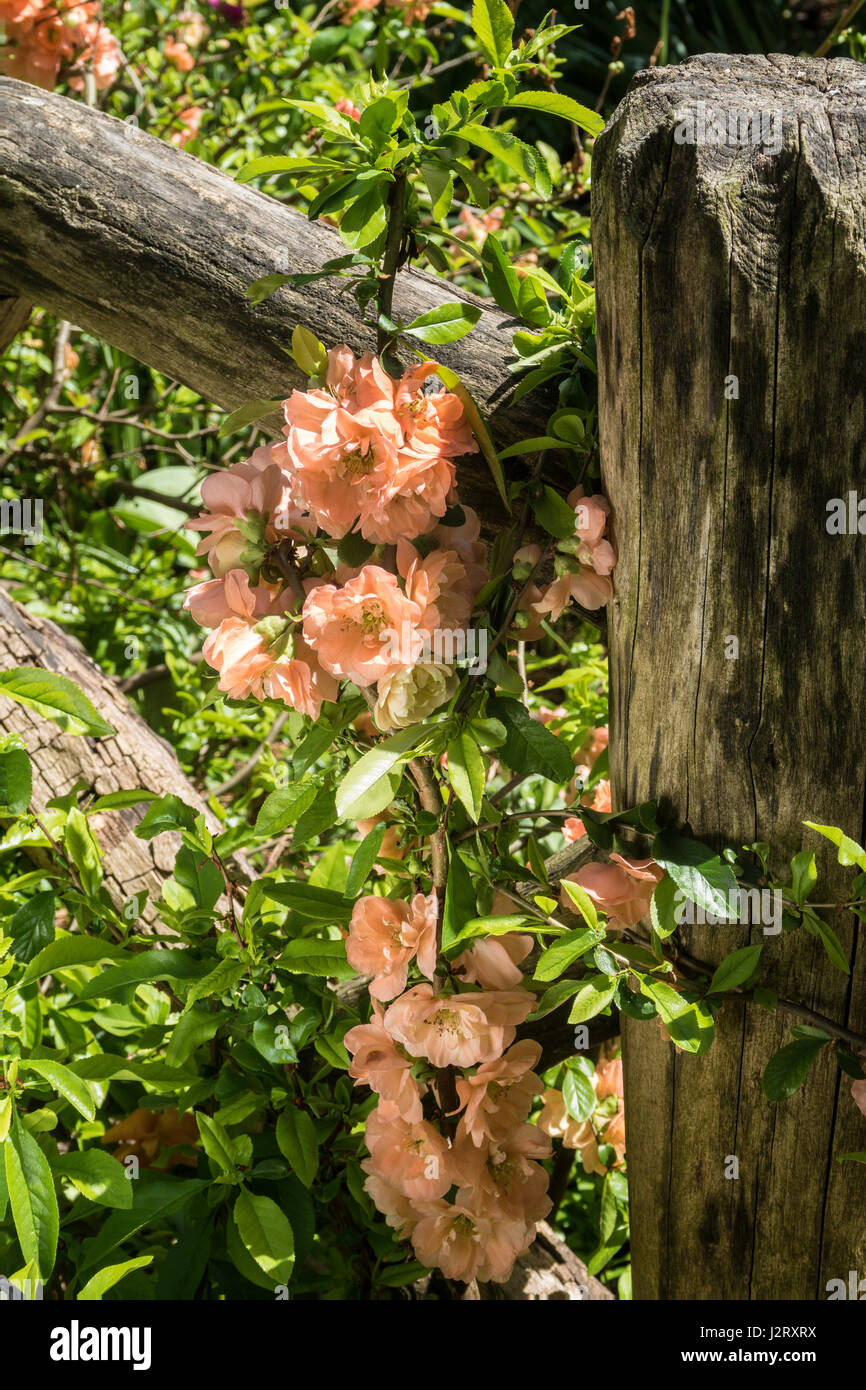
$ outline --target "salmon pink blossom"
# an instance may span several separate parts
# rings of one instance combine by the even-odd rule
[[[350,679],[363,688],[395,671],[408,654],[396,651],[390,635],[395,632],[406,633],[413,660],[421,653],[422,638],[417,629],[421,614],[420,606],[402,593],[396,576],[376,565],[365,565],[357,576],[341,587],[330,584],[317,585],[309,594],[303,608],[304,639],[316,653],[322,666],[334,676]]]
[[[431,1123],[423,1121],[411,1124],[402,1119],[392,1103],[380,1100],[378,1107],[367,1117],[365,1136],[370,1155],[369,1171],[413,1201],[434,1200],[443,1196],[453,1184],[448,1142]]]
[[[612,854],[608,864],[592,862],[566,877],[584,889],[595,904],[608,914],[610,928],[615,930],[634,925],[649,913],[650,901],[656,885],[664,875],[664,871],[650,859],[645,861],[632,861],[618,854]],[[567,908],[570,902],[564,889],[560,892],[562,905]]]
[[[344,1044],[353,1057],[348,1072],[355,1080],[356,1085],[365,1083],[385,1100],[393,1103],[402,1119],[411,1124],[418,1124],[423,1118],[421,1104],[422,1090],[411,1074],[412,1062],[396,1045],[384,1027],[384,1015],[381,1005],[374,999],[372,1017],[369,1023],[355,1026],[344,1035]]]
[[[416,894],[410,902],[372,895],[359,898],[353,909],[346,946],[349,963],[360,974],[371,974],[375,977],[370,986],[371,997],[376,1000],[390,1001],[405,989],[409,964],[415,958],[422,973],[432,980],[435,972],[438,911],[436,890],[429,895]]]
[[[533,1096],[542,1090],[540,1079],[533,1070],[541,1056],[541,1044],[526,1038],[514,1044],[502,1057],[485,1063],[456,1083],[462,1113],[458,1129],[458,1137],[467,1136],[478,1147],[486,1141],[495,1142],[496,1138],[526,1119],[531,1107]]]
[[[466,1067],[496,1059],[514,1041],[517,1025],[524,1020],[534,1005],[534,996],[524,989],[437,995],[430,985],[422,984],[412,988],[388,1008],[385,1017],[385,1029],[414,1057],[424,1057],[435,1067]]]

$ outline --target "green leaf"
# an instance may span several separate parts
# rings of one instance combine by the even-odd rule
[[[158,1222],[176,1210],[209,1185],[207,1181],[195,1179],[184,1180],[173,1177],[150,1177],[142,1173],[136,1181],[130,1183],[133,1193],[133,1203],[131,1209],[114,1211],[100,1226],[97,1234],[85,1242],[81,1251],[79,1267],[80,1273],[100,1263],[106,1256],[144,1227]]]
[[[382,145],[400,124],[406,104],[405,100],[400,104],[392,95],[381,95],[362,111],[358,124],[361,135],[375,145]],[[408,96],[408,92],[400,95]]]
[[[474,0],[472,11],[472,28],[495,68],[503,68],[512,50],[513,16],[505,0]]]
[[[538,497],[530,497],[531,503],[539,524],[552,535],[560,539],[568,539],[574,536],[577,524],[575,510],[554,489],[545,485]]]
[[[838,854],[838,863],[846,868],[855,864],[866,872],[866,850],[837,827],[805,821],[806,826],[818,832],[837,846]]]
[[[515,773],[526,775],[538,774],[562,786],[568,783],[573,773],[573,761],[567,746],[539,721],[532,719],[523,704],[517,700],[498,696],[488,699],[486,713],[500,720],[506,729],[507,737],[500,754],[502,762]]]
[[[95,1104],[89,1087],[66,1066],[54,1061],[42,1059],[22,1059],[20,1065],[23,1072],[33,1071],[45,1080],[87,1120],[93,1120],[95,1116]]]
[[[587,1021],[606,1009],[613,999],[617,982],[604,975],[600,974],[590,978],[580,987],[569,1015],[568,1022],[574,1024]]]
[[[131,1209],[133,1200],[133,1186],[122,1164],[109,1154],[95,1149],[72,1152],[53,1158],[50,1165],[56,1178],[70,1182],[89,1200],[101,1205],[123,1209]]]
[[[245,1248],[265,1275],[276,1284],[287,1284],[291,1276],[294,1260],[294,1246],[292,1230],[287,1218],[272,1199],[252,1194],[243,1188],[239,1193],[234,1207],[233,1218]]]
[[[18,984],[20,989],[34,979],[82,964],[90,964],[107,959],[118,961],[133,959],[130,954],[114,944],[91,937],[66,935],[45,946],[33,956]],[[51,918],[53,923],[54,910],[52,905]]]
[[[194,809],[174,794],[168,794],[151,803],[135,830],[136,837],[147,840],[167,831],[194,830],[196,813]]]
[[[86,999],[107,997],[129,986],[159,980],[182,979],[193,979],[201,977],[205,969],[201,963],[193,961],[186,950],[161,950],[157,949],[132,956],[128,961],[110,967],[88,982],[80,992],[79,999]]]
[[[187,993],[184,1006],[184,1012],[188,1011],[198,1000],[219,996],[232,990],[246,972],[247,966],[242,962],[224,958],[210,972],[201,979],[194,982]]]
[[[196,1119],[203,1148],[218,1170],[226,1174],[233,1174],[236,1169],[234,1143],[221,1123],[202,1111],[196,1111]]]
[[[826,1040],[819,1038],[800,1038],[783,1047],[770,1058],[763,1073],[762,1086],[765,1094],[772,1103],[788,1098],[800,1087],[819,1053],[826,1044]]]
[[[463,727],[447,746],[448,775],[451,785],[474,823],[478,823],[484,794],[486,771],[484,759],[480,747],[468,729]]]
[[[444,950],[453,944],[461,934],[466,922],[474,918],[477,911],[477,903],[475,891],[470,874],[458,851],[454,847],[449,847],[449,862],[443,913],[442,945]]]
[[[811,935],[821,940],[828,957],[835,966],[846,974],[850,974],[850,965],[838,937],[831,927],[812,909],[807,906],[802,911],[802,924],[806,931]]]
[[[278,289],[293,279],[290,274],[274,273],[259,278],[250,284],[244,292],[244,296],[255,306],[261,303]]]
[[[511,508],[504,476],[499,458],[485,421],[473,397],[454,371],[440,363],[437,370],[437,374],[447,389],[457,395],[463,406],[464,413],[487,463],[506,510],[510,515]]]
[[[467,140],[476,145],[501,162],[521,179],[529,181],[542,198],[549,197],[551,190],[550,173],[544,160],[538,152],[515,136],[503,130],[472,124],[460,128],[457,133],[460,139]]]
[[[793,890],[794,899],[801,906],[810,895],[817,883],[818,878],[814,852],[803,851],[793,856],[791,863]]]
[[[329,175],[342,170],[344,166],[337,161],[323,156],[269,156],[255,159],[243,166],[235,177],[237,182],[246,182],[261,174],[278,174],[285,173],[304,179],[313,178],[319,175]]]
[[[562,1088],[562,1093],[566,1111],[573,1120],[580,1122],[587,1120],[593,1113],[597,1104],[596,1094],[590,1078],[582,1071],[569,1069],[566,1073]]]
[[[276,966],[292,973],[343,980],[352,978],[355,973],[347,961],[344,942],[310,937],[289,941],[275,962]]]
[[[577,883],[567,878],[560,881],[560,888],[565,891],[572,904],[580,913],[590,927],[595,928],[598,923],[596,907],[588,893]]]
[[[300,368],[309,378],[323,376],[328,370],[328,357],[326,347],[311,330],[300,324],[293,329],[291,355]]]
[[[13,948],[16,960],[26,963],[37,957],[54,939],[55,896],[51,890],[46,890],[27,900],[14,914],[9,924],[8,931],[14,942]]]
[[[438,161],[425,161],[420,164],[421,173],[430,196],[434,221],[441,222],[450,209],[453,198],[454,183],[453,174]]]
[[[346,897],[355,897],[362,889],[378,857],[387,827],[386,822],[382,821],[369,832],[360,843],[354,853],[347,877],[345,893]]]
[[[387,225],[387,210],[381,182],[365,191],[348,206],[340,221],[339,234],[344,243],[352,249],[363,249],[371,245],[384,233]]]
[[[76,1073],[83,1080],[101,1082],[115,1079],[144,1081],[165,1087],[175,1088],[194,1079],[186,1073],[159,1060],[141,1061],[108,1053],[99,1053],[76,1059],[75,1064]]]
[[[85,892],[90,896],[94,896],[98,893],[103,877],[100,848],[94,836],[87,817],[77,807],[69,810],[64,831],[64,845],[77,871]]]
[[[677,920],[678,892],[677,886],[669,874],[665,874],[654,889],[650,905],[650,916],[653,929],[661,940],[670,937],[680,924]]]
[[[59,1230],[59,1214],[52,1173],[47,1159],[34,1138],[25,1130],[17,1115],[3,1149],[5,1160],[5,1176],[14,1224],[24,1260],[38,1266],[40,1280],[46,1283],[54,1266]]]
[[[290,1104],[279,1115],[276,1126],[276,1140],[281,1151],[304,1186],[310,1188],[315,1178],[319,1163],[316,1129],[312,1119],[307,1112]]]
[[[593,136],[597,136],[604,127],[604,120],[602,116],[563,94],[545,91],[543,92],[520,92],[506,101],[505,106],[541,111],[546,114],[558,116],[569,121],[583,129]]]
[[[370,810],[367,794],[386,780],[388,774],[407,761],[410,752],[425,734],[423,727],[413,726],[379,741],[375,747],[367,752],[353,765],[336,790],[336,808],[339,819],[357,819],[376,814],[387,806],[392,798],[389,794],[376,811]]]
[[[300,847],[335,825],[337,819],[335,794],[330,787],[324,787],[319,791],[313,804],[302,813],[295,825],[292,838],[292,851],[297,851]]]
[[[21,704],[52,721],[68,734],[100,737],[113,735],[116,731],[102,719],[91,702],[75,683],[65,677],[34,667],[19,667],[0,672],[0,694]]]
[[[518,302],[520,283],[516,272],[498,238],[493,232],[489,232],[482,249],[481,259],[487,284],[497,305],[507,313],[516,317],[519,313]]]
[[[535,981],[546,982],[557,979],[572,963],[604,938],[604,932],[590,928],[581,928],[560,937],[542,953],[537,964],[534,977]]]
[[[149,1266],[155,1257],[151,1254],[137,1257],[124,1262],[104,1267],[99,1271],[85,1284],[77,1295],[77,1301],[100,1301],[104,1293],[116,1285],[130,1272]]]
[[[569,999],[578,993],[584,985],[584,980],[572,980],[566,979],[555,982],[542,996],[533,1012],[528,1015],[527,1022],[535,1022],[560,1007]]]
[[[272,413],[280,411],[282,404],[281,400],[256,399],[228,414],[219,427],[218,436],[225,437],[263,418]]]
[[[340,893],[311,884],[294,881],[279,883],[264,878],[259,881],[266,897],[289,907],[303,917],[334,924],[349,922],[354,904]]]
[[[714,1018],[705,1004],[687,1001],[669,985],[660,980],[644,977],[640,981],[642,993],[652,1000],[673,1041],[683,1050],[694,1055],[701,1055],[709,1049],[714,1037]]]
[[[679,835],[672,831],[663,831],[653,842],[652,857],[670,876],[686,897],[723,921],[739,920],[738,906],[729,908],[729,903],[736,904],[738,895],[737,881],[729,867],[705,845]]]
[[[0,806],[6,809],[10,815],[17,816],[26,811],[32,797],[32,778],[30,760],[25,750],[18,748],[12,748],[0,753]]]
[[[719,993],[737,988],[751,978],[757,968],[763,947],[759,944],[738,949],[728,955],[717,967],[708,988],[708,993]]]
[[[207,1010],[193,1010],[181,1015],[172,1032],[166,1052],[166,1063],[172,1068],[182,1066],[198,1047],[212,1039],[223,1022],[230,1016],[226,1013]]]
[[[430,344],[438,345],[456,341],[468,334],[477,322],[482,312],[480,306],[457,301],[442,304],[424,313],[413,320],[401,330],[405,334]]]

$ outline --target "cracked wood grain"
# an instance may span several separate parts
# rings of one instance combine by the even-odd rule
[[[618,548],[615,601],[610,605],[612,780],[615,806],[657,797],[712,846],[768,840],[778,875],[801,847],[816,850],[826,897],[844,893],[852,874],[836,867],[834,851],[801,825],[804,818],[841,825],[862,841],[866,761],[859,705],[866,675],[866,537],[827,535],[827,502],[866,485],[866,72],[852,61],[712,55],[640,74],[595,147],[593,175],[593,229],[597,278],[602,466]],[[823,1053],[800,1092],[776,1106],[766,1102],[759,1083],[767,1059],[792,1037],[786,1016],[752,1008],[720,1014],[714,1048],[704,1059],[677,1055],[654,1028],[624,1019],[626,1100],[636,1298],[825,1299],[827,1280],[866,1267],[864,1167],[835,1157],[866,1146],[866,1124],[831,1056]],[[866,962],[851,914],[833,923],[854,968],[850,980],[829,963],[819,943],[801,932],[776,938],[740,926],[682,929],[684,950],[713,964],[742,945],[762,941],[770,986],[859,1032],[866,1026]],[[676,111],[702,102],[780,112],[783,134],[780,150],[676,143]],[[725,1157],[739,1156],[739,1180],[724,1178]],[[738,376],[739,398],[726,400],[725,379]],[[727,637],[739,638],[739,658],[725,658]]]

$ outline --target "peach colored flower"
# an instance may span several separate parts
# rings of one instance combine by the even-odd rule
[[[169,38],[164,45],[164,55],[167,61],[173,65],[179,72],[189,72],[195,65],[195,59],[185,42]]]
[[[548,1158],[553,1150],[549,1136],[530,1123],[521,1123],[501,1134],[494,1142],[478,1146],[464,1136],[455,1142],[451,1158],[453,1176],[458,1185],[457,1203],[471,1202],[479,1209],[522,1222],[527,1229],[526,1239],[534,1238],[536,1224],[546,1216],[552,1206],[547,1196],[548,1175],[536,1160]]]
[[[329,351],[325,385],[305,392],[295,391],[284,404],[286,456],[310,512],[329,535],[339,538],[357,524],[363,537],[375,543],[394,544],[402,537],[425,535],[445,512],[454,488],[454,457],[478,448],[464,419],[461,401],[451,392],[428,395],[422,390],[424,378],[437,370],[434,362],[411,368],[397,384],[383,370],[377,358],[368,354],[357,361],[346,345]]]
[[[458,1125],[458,1137],[466,1136],[478,1147],[488,1140],[492,1142],[505,1131],[525,1120],[531,1107],[533,1096],[542,1089],[540,1080],[533,1070],[541,1056],[541,1045],[529,1038],[516,1043],[498,1059],[485,1063],[455,1083],[461,1107],[464,1111]]]
[[[402,593],[396,576],[375,565],[365,565],[357,576],[339,588],[332,584],[321,584],[310,591],[303,608],[304,639],[317,654],[322,666],[334,676],[350,679],[363,688],[388,675],[401,664],[400,657],[405,657],[402,641],[392,640],[393,634],[408,634],[410,648],[414,647],[416,660],[422,648],[422,637],[417,630],[420,608]]]
[[[252,587],[245,571],[237,569],[228,571],[225,577],[207,580],[196,585],[186,593],[183,605],[190,613],[196,623],[206,628],[215,628],[226,619],[233,617],[250,618],[261,618],[281,611],[280,601],[268,587],[263,585]]]
[[[476,512],[471,507],[461,505],[464,520],[456,526],[440,522],[430,533],[432,537],[443,549],[455,551],[463,563],[466,575],[465,584],[472,597],[472,606],[480,589],[487,583],[489,576],[489,547],[480,538],[480,522]]]
[[[170,143],[182,148],[197,136],[204,111],[203,107],[192,105],[182,109],[176,113],[176,120],[182,123],[182,130],[172,132],[169,137]]]
[[[596,1068],[596,1093],[599,1100],[614,1095],[622,1099],[624,1092],[622,1059],[618,1057],[599,1064]]]
[[[626,1140],[624,1107],[621,1103],[615,1115],[610,1120],[601,1132],[601,1143],[609,1145],[615,1150],[617,1164],[622,1163],[625,1157],[626,1147]]]
[[[424,1057],[435,1067],[467,1067],[496,1059],[515,1040],[517,1024],[523,1021],[534,1005],[534,996],[524,989],[454,994],[435,994],[430,984],[421,984],[412,988],[388,1008],[385,1015],[385,1026],[390,1035],[404,1046],[412,1057]]]
[[[537,1127],[548,1135],[561,1139],[564,1147],[578,1151],[585,1172],[603,1174],[607,1171],[598,1156],[598,1144],[590,1121],[579,1122],[568,1116],[561,1090],[549,1089],[543,1092],[543,1109],[537,1121]]]
[[[372,998],[385,1001],[393,999],[405,989],[409,964],[415,957],[422,973],[432,980],[436,973],[438,902],[435,890],[430,895],[416,894],[410,902],[372,895],[359,898],[353,909],[346,946],[349,963],[359,974],[371,974],[375,977],[369,989]]]
[[[632,861],[618,854],[612,854],[608,864],[592,862],[567,877],[569,881],[577,882],[588,894],[595,904],[608,914],[610,929],[617,930],[634,925],[648,914],[654,888],[664,875],[664,871],[650,859],[645,861]],[[570,903],[564,888],[559,896],[563,907],[568,908]]]
[[[440,1201],[419,1205],[420,1218],[412,1233],[412,1244],[417,1259],[428,1268],[440,1268],[446,1277],[467,1283],[476,1278],[482,1281],[505,1283],[510,1275],[515,1258],[525,1247],[525,1225],[520,1220],[498,1219],[467,1204],[451,1204]]]
[[[851,1089],[851,1095],[855,1103],[866,1117],[866,1079],[861,1079],[853,1081]]]
[[[335,104],[335,110],[346,115],[352,120],[357,121],[360,119],[361,111],[346,97],[341,97]]]
[[[453,967],[463,980],[477,984],[484,990],[506,990],[520,984],[524,974],[519,968],[519,962],[523,961],[532,949],[533,941],[529,934],[508,933],[504,935],[476,941],[454,961]]]
[[[466,567],[455,550],[432,550],[423,560],[414,545],[402,538],[397,542],[397,569],[404,580],[406,593],[422,610],[421,626],[430,633],[467,627],[471,616],[474,594],[467,578]]]
[[[411,1124],[402,1119],[392,1103],[380,1100],[379,1105],[367,1118],[365,1136],[370,1155],[369,1171],[413,1201],[435,1200],[443,1196],[453,1184],[450,1168],[450,1153],[447,1140],[427,1121]]]
[[[300,539],[315,527],[297,503],[294,481],[289,474],[273,461],[269,446],[261,446],[245,461],[209,475],[202,484],[201,493],[206,512],[186,523],[191,529],[209,532],[199,543],[196,554],[207,554],[209,563],[215,575],[220,578],[230,569],[241,567],[254,574],[258,571],[266,548],[285,537]]]
[[[338,686],[330,675],[321,669],[314,654],[298,636],[292,634],[290,621],[282,615],[291,597],[285,594],[274,600],[268,614],[262,618],[256,607],[261,603],[262,588],[252,590],[245,572],[232,570],[223,587],[223,595],[232,615],[223,619],[204,642],[203,651],[204,659],[220,673],[219,689],[233,698],[277,699],[313,719],[318,718],[323,702],[337,700]],[[219,600],[214,594],[201,594],[207,586],[196,586],[194,604],[201,607],[199,612],[213,614]]]
[[[364,1159],[360,1166],[367,1175],[364,1183],[364,1187],[379,1212],[385,1216],[387,1224],[397,1231],[398,1236],[404,1239],[410,1236],[420,1218],[420,1213],[415,1204],[398,1189],[390,1185],[378,1176],[370,1159]]]
[[[348,1031],[344,1038],[344,1044],[353,1057],[348,1072],[355,1080],[355,1084],[366,1084],[385,1100],[393,1103],[402,1119],[410,1124],[420,1123],[423,1118],[421,1099],[426,1087],[422,1089],[411,1074],[412,1062],[398,1049],[384,1027],[384,1015],[381,1005],[374,1000],[372,1017],[369,1023],[358,1025]]]

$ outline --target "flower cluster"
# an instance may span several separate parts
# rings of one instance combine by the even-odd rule
[[[65,4],[56,0],[0,0],[0,21],[5,29],[6,45],[0,52],[0,73],[20,79],[50,91],[54,87],[62,67],[69,72],[69,86],[80,92],[84,87],[84,71],[91,71],[98,90],[107,89],[114,81],[123,57],[117,40],[100,20],[101,6],[96,0],[84,0],[80,3]]]
[[[285,400],[285,442],[258,448],[250,458],[208,478],[201,488],[206,513],[189,524],[203,533],[197,552],[207,556],[214,577],[189,590],[184,603],[198,624],[214,629],[202,648],[204,657],[220,674],[219,690],[235,698],[274,698],[316,719],[324,701],[337,700],[340,680],[370,691],[376,725],[384,731],[414,724],[449,700],[457,688],[458,645],[436,642],[441,635],[467,630],[476,595],[487,579],[486,551],[477,516],[467,507],[452,525],[444,514],[455,501],[455,459],[477,448],[456,394],[424,389],[437,364],[425,361],[394,381],[371,354],[357,360],[346,346],[330,350],[322,384]],[[341,562],[331,544],[352,534],[369,561],[354,567]]]
[[[572,599],[587,611],[594,611],[604,606],[614,595],[610,576],[616,563],[616,554],[606,534],[610,505],[602,495],[587,496],[579,484],[566,499],[575,512],[575,535],[558,543],[554,564],[556,579],[543,591],[530,582],[521,602],[524,630],[519,634],[526,640],[536,640],[541,634],[540,622],[545,618],[556,621]],[[515,554],[514,569],[516,577],[528,578],[541,557],[540,547],[532,544],[523,547]]]
[[[560,1139],[565,1148],[577,1151],[585,1173],[605,1174],[610,1168],[599,1157],[599,1148],[607,1144],[614,1150],[616,1166],[621,1166],[625,1156],[624,1088],[621,1058],[614,1058],[598,1064],[591,1079],[596,1098],[596,1105],[592,1115],[584,1120],[575,1120],[568,1112],[562,1090],[546,1089],[543,1094],[543,1107],[537,1126],[549,1136]]]
[[[344,1041],[353,1058],[349,1074],[375,1092],[379,1100],[366,1123],[365,1187],[376,1206],[402,1238],[410,1239],[418,1261],[455,1279],[506,1282],[516,1257],[528,1248],[549,1209],[546,1172],[539,1161],[550,1155],[550,1140],[528,1121],[533,1099],[543,1086],[533,1069],[541,1056],[541,1045],[531,1040],[515,1041],[517,1028],[534,1006],[534,995],[522,986],[520,964],[531,948],[531,937],[512,934],[475,943],[454,960],[449,985],[436,978],[438,899],[435,892],[404,901],[370,895],[356,903],[349,928],[347,956],[354,968],[372,977],[373,1018],[349,1031]],[[427,980],[406,987],[411,962]]]

